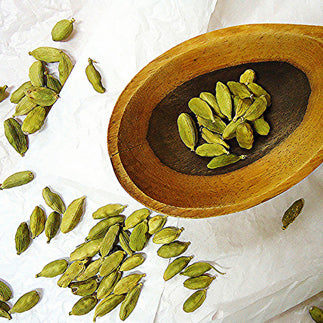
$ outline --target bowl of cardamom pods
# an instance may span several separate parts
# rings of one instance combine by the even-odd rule
[[[299,182],[322,163],[323,129],[323,111],[319,104],[323,98],[322,86],[323,80],[323,50],[321,46],[323,27],[315,26],[280,24],[263,24],[236,26],[207,33],[184,42],[166,52],[151,62],[134,77],[119,97],[111,117],[108,132],[108,148],[111,161],[118,180],[128,193],[143,204],[159,212],[175,216],[194,218],[210,217],[239,211],[252,207],[277,195]]]

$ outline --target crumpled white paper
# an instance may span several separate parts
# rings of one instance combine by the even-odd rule
[[[11,284],[14,295],[11,305],[24,293],[36,288],[40,289],[42,300],[32,311],[15,315],[12,322],[89,322],[94,312],[82,317],[69,317],[68,312],[79,297],[72,295],[68,289],[61,289],[56,284],[57,279],[34,278],[44,265],[53,260],[68,256],[83,239],[95,223],[90,214],[105,203],[118,202],[130,205],[124,212],[126,216],[141,206],[124,191],[115,177],[107,152],[106,141],[108,122],[116,100],[131,78],[150,61],[168,49],[185,40],[207,31],[213,10],[220,27],[235,23],[238,7],[232,6],[235,13],[225,18],[227,8],[223,1],[182,1],[178,0],[124,1],[7,1],[0,2],[0,82],[8,84],[11,92],[28,78],[28,69],[33,60],[27,53],[38,46],[52,46],[64,49],[72,56],[76,64],[56,103],[50,112],[44,127],[40,132],[30,137],[30,147],[24,158],[20,157],[7,142],[0,130],[0,176],[1,180],[14,172],[29,169],[35,172],[36,178],[29,185],[0,192],[0,278]],[[272,200],[246,211],[211,219],[191,220],[169,218],[168,224],[186,227],[180,239],[193,242],[185,254],[195,256],[194,261],[207,260],[216,262],[228,274],[218,277],[212,284],[205,302],[199,310],[189,315],[182,311],[182,303],[192,292],[182,287],[183,277],[179,276],[166,283],[161,278],[168,262],[156,255],[157,246],[150,242],[146,250],[147,260],[137,271],[145,272],[144,287],[136,309],[126,321],[131,322],[212,322],[261,322],[289,308],[322,290],[322,237],[319,223],[322,223],[322,166],[296,186]],[[51,211],[42,200],[41,189],[48,185],[63,195],[66,204],[83,195],[87,196],[86,211],[82,221],[73,231],[65,235],[61,233],[47,246],[45,234],[37,238],[26,252],[19,256],[15,254],[14,237],[18,225],[23,221],[27,221],[35,205],[43,205],[48,215]],[[51,28],[59,19],[76,18],[75,32],[69,41],[58,43],[52,41],[50,35]],[[95,59],[107,90],[105,94],[96,93],[86,79],[84,71],[88,57]],[[292,202],[302,196],[306,202],[303,213],[285,232],[280,229],[281,215]],[[1,122],[12,115],[15,107],[7,100],[0,104]],[[252,0],[255,11],[248,9],[257,22],[268,15]],[[117,309],[97,322],[120,322]],[[318,4],[312,7],[313,16],[320,9]]]

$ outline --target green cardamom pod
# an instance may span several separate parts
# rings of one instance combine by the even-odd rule
[[[107,218],[114,217],[118,215],[127,207],[126,205],[118,204],[108,204],[96,210],[92,215],[93,219],[102,219]]]
[[[265,111],[267,106],[266,99],[264,96],[259,96],[261,97],[256,97],[254,102],[252,104],[247,110],[243,116],[243,118],[249,121],[254,121],[260,117],[264,112]]]
[[[206,291],[204,288],[203,290],[199,290],[194,293],[184,302],[183,306],[183,310],[187,313],[193,312],[201,306],[205,300],[206,296]]]
[[[119,250],[106,257],[102,264],[100,268],[99,273],[101,277],[109,275],[111,273],[119,267],[121,263],[124,258],[126,253],[124,251],[120,250]]]
[[[282,218],[282,225],[283,223],[282,229],[285,230],[296,218],[301,212],[304,205],[304,199],[301,198],[293,203],[285,212]]]
[[[95,296],[91,295],[90,296],[86,296],[77,301],[72,308],[72,309],[69,313],[69,315],[74,315],[78,316],[87,314],[88,313],[94,309],[98,302],[98,300]]]
[[[240,155],[240,156],[233,154],[227,154],[229,155],[224,155],[213,157],[211,161],[207,164],[207,166],[209,169],[213,169],[226,166],[234,163],[238,162],[238,161],[246,158],[246,155]]]
[[[81,261],[76,261],[71,264],[60,278],[57,283],[58,286],[64,288],[68,287],[68,285],[82,273],[85,269],[85,264],[87,261],[88,260],[85,260]]]
[[[4,283],[4,282],[0,280],[0,301],[6,302],[7,301],[12,297],[12,293],[11,290],[8,285]]]
[[[18,104],[21,99],[25,96],[25,90],[32,87],[32,83],[30,81],[26,81],[28,82],[23,83],[20,87],[11,94],[10,101],[13,103]]]
[[[39,273],[35,276],[36,278],[41,277],[52,278],[62,274],[65,272],[68,266],[68,262],[64,259],[60,259],[51,262],[44,266],[40,273]]]
[[[238,119],[239,118],[245,115],[246,112],[252,104],[253,103],[251,99],[240,99],[239,97],[235,112],[235,117],[234,115],[233,121],[237,121]]]
[[[9,95],[10,94],[6,92],[6,90],[8,87],[9,86],[5,85],[1,87],[0,88],[0,102],[1,102],[6,99]]]
[[[61,55],[59,62],[58,68],[59,74],[59,79],[61,83],[62,87],[64,85],[71,72],[73,68],[73,64],[71,60],[67,54],[61,51],[60,53]]]
[[[123,230],[127,230],[134,227],[138,224],[143,221],[149,216],[151,212],[149,209],[143,208],[133,212],[130,216],[126,218],[125,223]]]
[[[66,207],[65,204],[60,196],[56,193],[54,193],[47,185],[42,191],[42,195],[44,199],[44,200],[48,206],[58,213],[62,214],[66,211]]]
[[[82,281],[74,282],[70,283],[69,287],[74,295],[83,296],[87,296],[91,295],[96,291],[98,286],[97,277],[92,277],[84,281]]]
[[[116,269],[111,273],[103,278],[101,281],[97,291],[97,298],[99,299],[103,299],[109,295],[110,295],[113,290],[113,289],[117,282],[121,279],[122,273]]]
[[[203,144],[197,147],[195,153],[200,156],[205,157],[210,157],[219,156],[225,154],[229,154],[229,151],[223,146],[219,144],[215,143],[205,143],[207,144]]]
[[[206,128],[202,128],[201,131],[202,137],[207,143],[212,144],[218,144],[223,146],[228,149],[231,147],[222,139],[222,138],[219,134],[211,132]]]
[[[267,121],[265,121],[263,116],[261,116],[261,117],[252,122],[254,128],[256,132],[260,135],[264,136],[268,135],[270,130],[270,126]]]
[[[124,300],[125,296],[126,295],[116,295],[112,294],[107,297],[98,304],[95,310],[95,312],[93,320],[95,322],[97,317],[101,317],[112,311],[115,308]]]
[[[0,190],[5,189],[7,189],[19,186],[24,185],[30,182],[34,179],[34,174],[30,171],[21,171],[23,172],[18,172],[11,175],[3,181],[3,182],[0,186]]]
[[[247,86],[252,93],[257,97],[264,96],[266,100],[267,104],[267,106],[270,106],[271,104],[271,97],[268,92],[261,87],[261,86],[256,83],[252,82],[254,83],[249,83]]]
[[[236,130],[236,138],[238,143],[241,148],[250,149],[251,149],[254,141],[253,131],[250,125],[246,122],[243,122],[239,124]]]
[[[119,234],[119,243],[122,249],[130,256],[134,255],[133,254],[133,252],[129,245],[130,237],[130,236],[127,231],[125,231],[121,230]]]
[[[188,106],[190,109],[195,115],[200,117],[211,121],[214,122],[215,120],[213,113],[209,105],[204,101],[200,98],[194,97],[196,98],[192,98],[188,103]]]
[[[31,111],[38,105],[32,101],[26,96],[24,96],[19,102],[16,107],[15,110],[15,114],[14,112],[13,116],[20,116],[28,114]],[[29,87],[28,89],[30,89]]]
[[[121,305],[119,315],[120,319],[123,321],[132,313],[135,308],[140,295],[143,284],[139,283],[127,293],[125,298]]]
[[[0,317],[2,317],[6,318],[10,320],[12,318],[10,314],[8,312],[10,309],[9,305],[4,302],[0,301]]]
[[[233,120],[232,119],[232,101],[230,92],[227,86],[221,82],[219,80],[216,84],[216,99],[219,107],[222,114],[226,116],[229,121]]]
[[[177,239],[184,230],[184,228],[170,227],[166,227],[155,234],[152,241],[156,244],[166,244],[171,242]]]
[[[185,252],[191,243],[192,242],[185,242],[177,241],[173,241],[173,242],[161,246],[157,251],[158,256],[162,257],[163,258],[169,258],[176,257],[180,255]]]
[[[32,56],[37,60],[49,63],[58,62],[60,61],[61,57],[61,53],[62,51],[56,48],[50,47],[40,47],[28,53]]]
[[[57,212],[55,211],[51,213],[50,214],[47,219],[45,225],[45,234],[47,238],[48,238],[47,243],[50,243],[51,239],[55,237],[59,229],[61,222],[61,215]]]
[[[67,208],[63,215],[61,223],[60,229],[62,233],[67,233],[73,230],[77,225],[80,221],[81,217],[83,214],[84,204],[85,200],[85,196],[82,197],[74,200]]]
[[[159,215],[157,215],[149,219],[148,224],[148,228],[149,228],[148,232],[151,236],[152,235],[156,233],[162,229],[166,223],[167,220],[167,216]]]
[[[95,61],[90,58],[89,57],[88,62],[89,63],[85,70],[87,78],[92,85],[94,89],[95,90],[100,93],[104,93],[105,91],[105,89],[102,84],[101,80],[101,76],[94,66],[94,65],[92,64],[97,62]]]
[[[22,156],[24,156],[24,153],[27,151],[28,147],[27,140],[27,136],[23,133],[21,129],[21,125],[14,119],[10,118],[4,121],[4,129],[5,135],[8,141],[15,150]]]
[[[25,93],[28,98],[33,102],[38,105],[43,106],[50,106],[54,104],[58,98],[59,97],[57,93],[50,89],[43,87],[34,87],[36,88],[26,90]]]
[[[239,119],[235,121],[234,120],[230,121],[230,122],[226,127],[222,135],[223,139],[227,139],[228,140],[234,138],[236,134],[236,129],[239,124],[241,119]]]
[[[323,323],[323,310],[320,308],[315,306],[311,306],[313,307],[310,307],[309,312],[310,315],[315,322],[319,323]]]
[[[117,295],[124,294],[128,293],[131,289],[133,289],[142,278],[146,276],[146,274],[132,274],[125,277],[121,278],[115,286],[113,290],[113,293]]]
[[[141,265],[145,260],[145,258],[143,254],[142,253],[138,253],[126,258],[126,259],[122,264],[120,268],[120,271],[128,271],[133,269]]]
[[[94,256],[99,252],[101,244],[103,243],[102,239],[98,239],[96,240],[92,240],[82,244],[73,251],[70,255],[70,261],[83,260],[87,258],[90,258]]]
[[[73,24],[75,21],[74,17],[70,20],[64,19],[56,23],[51,32],[53,42],[54,41],[59,41],[66,40],[71,34],[73,30]]]
[[[242,73],[239,79],[240,84],[241,83],[243,83],[247,85],[247,84],[252,83],[255,81],[256,77],[255,73],[252,69],[248,69]]]
[[[199,97],[210,105],[214,110],[217,116],[218,116],[221,118],[225,118],[225,115],[221,114],[223,113],[221,112],[215,97],[212,93],[206,92],[201,92]]]
[[[220,274],[222,275],[226,274],[219,271],[214,267],[210,264],[206,262],[197,262],[187,267],[184,271],[179,274],[182,275],[190,277],[196,277],[202,275],[208,271],[212,269],[213,269]]]
[[[149,221],[145,220],[144,221],[135,226],[130,236],[129,243],[130,248],[134,251],[141,251],[146,245],[149,239],[148,232],[148,222]]]
[[[100,258],[90,263],[86,268],[84,272],[79,275],[76,279],[78,281],[83,281],[94,276],[98,273],[101,266],[104,260],[104,258]]]
[[[38,206],[36,206],[33,211],[30,217],[30,230],[32,234],[32,237],[33,239],[40,235],[44,230],[45,228],[46,216],[44,210]]]
[[[29,292],[20,297],[14,305],[9,311],[9,313],[21,313],[29,310],[32,308],[39,302],[40,298],[40,297],[37,291],[32,291],[30,292]]]
[[[18,255],[19,255],[25,251],[29,247],[31,240],[30,236],[30,232],[28,226],[26,222],[24,222],[20,224],[16,232],[15,238],[16,250]]]
[[[197,117],[197,120],[198,124],[200,127],[208,129],[210,131],[222,134],[224,130],[226,127],[226,123],[218,117],[216,116],[214,117],[215,121],[213,122],[209,120],[204,119],[200,117]]]
[[[227,81],[227,85],[230,90],[235,96],[239,96],[242,99],[250,98],[252,95],[252,93],[251,93],[246,85],[238,82],[233,81],[229,81],[228,83]]]
[[[105,235],[102,241],[102,243],[100,249],[100,253],[102,257],[104,257],[108,255],[113,248],[117,240],[118,235],[119,233],[120,227],[118,224],[114,224],[116,225],[111,226]]]
[[[185,145],[187,147],[193,151],[197,143],[198,139],[198,134],[196,126],[191,116],[186,113],[181,113],[178,117],[177,121],[178,129],[179,134],[182,141]]]
[[[33,110],[29,112],[23,122],[21,127],[22,131],[26,134],[32,134],[38,131],[43,125],[45,121],[47,113],[45,108],[40,106],[36,106]]]
[[[179,273],[186,267],[193,257],[194,256],[187,257],[183,257],[185,256],[177,258],[168,265],[164,273],[163,277],[165,281],[166,281],[172,278]]]
[[[40,61],[36,61],[30,66],[29,71],[29,78],[33,86],[37,87],[41,87],[45,85],[45,79],[44,75],[45,69],[42,62]]]
[[[45,71],[46,79],[46,84],[47,88],[51,89],[52,90],[58,94],[61,91],[62,87],[62,86],[59,80],[46,72]]]
[[[198,289],[207,288],[212,282],[212,281],[217,278],[215,276],[213,277],[206,275],[200,275],[202,276],[193,277],[189,278],[184,281],[184,287],[188,288],[189,289]]]

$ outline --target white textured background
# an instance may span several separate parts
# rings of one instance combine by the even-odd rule
[[[0,192],[0,278],[11,284],[14,294],[11,304],[24,293],[36,288],[41,289],[42,301],[28,313],[14,315],[12,322],[90,322],[93,312],[83,317],[69,317],[68,313],[78,297],[56,286],[57,279],[32,278],[48,262],[67,255],[84,239],[94,222],[90,214],[102,205],[113,202],[128,204],[127,215],[140,206],[122,188],[116,179],[107,154],[106,141],[107,124],[115,102],[125,86],[140,69],[161,53],[183,41],[207,31],[238,24],[268,22],[323,24],[322,11],[319,0],[271,0],[255,1],[215,0],[85,1],[28,1],[0,0],[0,85],[8,84],[11,92],[28,78],[28,69],[33,60],[27,53],[38,46],[52,46],[65,49],[77,64],[49,115],[42,131],[30,137],[30,147],[24,158],[20,157],[7,142],[0,128],[0,181],[14,172],[29,169],[36,173],[36,179],[29,185]],[[181,239],[193,242],[186,253],[195,255],[195,260],[210,260],[220,264],[228,274],[211,284],[205,304],[193,314],[187,315],[181,309],[184,301],[191,292],[182,287],[183,277],[176,277],[165,284],[161,278],[168,261],[156,256],[157,247],[150,242],[146,250],[147,260],[138,270],[146,273],[144,288],[136,309],[127,321],[137,322],[263,322],[318,293],[323,289],[322,224],[322,166],[304,180],[286,192],[263,204],[243,212],[205,220],[185,220],[169,219],[168,223],[186,227]],[[62,194],[66,204],[83,195],[87,196],[86,212],[82,222],[70,234],[60,234],[47,246],[44,234],[34,240],[29,249],[19,257],[15,254],[14,237],[17,226],[23,221],[27,221],[35,205],[42,205],[49,215],[50,210],[42,201],[41,190],[47,184]],[[67,42],[56,43],[51,40],[50,30],[58,20],[72,17],[76,19],[74,36]],[[96,93],[86,79],[84,71],[88,57],[97,60],[107,91],[104,95]],[[280,227],[282,213],[292,202],[301,197],[305,198],[306,203],[301,216],[284,232]],[[309,303],[271,322],[311,322],[307,312]],[[8,99],[0,103],[0,123],[13,114],[14,106]],[[117,309],[97,322],[119,322]],[[322,306],[322,295],[312,301]]]

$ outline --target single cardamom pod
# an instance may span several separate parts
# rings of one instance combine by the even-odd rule
[[[126,295],[116,295],[112,294],[107,297],[98,304],[95,310],[95,312],[93,320],[95,322],[97,317],[101,317],[112,311],[115,308],[124,300],[125,296]]]
[[[270,106],[271,104],[271,97],[268,92],[261,87],[261,86],[256,83],[252,82],[254,83],[249,83],[247,86],[252,93],[257,97],[264,96],[266,100],[267,104],[267,106]]]
[[[183,306],[183,310],[187,313],[193,312],[201,306],[205,300],[206,296],[206,289],[202,289],[204,290],[199,290],[194,293],[184,302]]]
[[[28,147],[27,140],[27,136],[23,133],[21,129],[21,125],[14,119],[10,118],[4,121],[4,129],[5,135],[8,141],[15,150],[22,156],[24,156],[24,153],[27,151]]]
[[[212,93],[208,92],[201,92],[199,97],[204,101],[208,103],[214,110],[217,116],[218,116],[221,118],[225,118],[225,115],[221,114],[223,113],[221,112],[215,97]]]
[[[323,321],[323,310],[320,308],[315,306],[311,306],[313,307],[310,307],[309,312],[310,315],[314,321],[318,323],[322,323]]]
[[[82,273],[85,269],[85,264],[87,261],[88,260],[85,260],[81,261],[76,261],[71,264],[60,278],[57,283],[58,286],[64,288],[68,287],[68,285]]]
[[[296,218],[301,212],[304,205],[304,199],[301,198],[293,203],[285,212],[282,218],[282,225],[283,223],[282,229],[285,230]]]
[[[221,145],[226,148],[229,149],[230,147],[222,138],[219,134],[211,132],[206,128],[202,128],[201,131],[202,137],[207,143],[212,144],[217,144]]]
[[[217,278],[215,276],[213,277],[206,275],[200,275],[202,276],[193,277],[189,278],[184,281],[184,287],[188,288],[189,289],[198,289],[207,288],[212,282],[212,281]]]
[[[74,295],[83,296],[89,296],[93,294],[97,289],[98,286],[97,277],[92,277],[84,281],[72,282],[70,283],[69,287]]]
[[[241,100],[242,99],[250,98],[252,95],[252,93],[251,93],[246,85],[238,82],[232,81],[230,81],[226,83],[231,92],[236,96],[239,96]]]
[[[0,301],[0,317],[2,317],[6,318],[10,320],[12,318],[11,316],[8,312],[10,309],[9,305],[7,303]]]
[[[33,86],[37,87],[41,87],[45,85],[45,79],[44,75],[45,69],[43,63],[40,61],[36,61],[30,66],[29,71],[29,79]]]
[[[148,228],[149,228],[148,232],[151,236],[152,235],[161,230],[164,226],[167,220],[167,216],[159,215],[157,215],[149,219],[148,224]]]
[[[163,258],[169,258],[176,257],[180,255],[185,252],[191,243],[192,242],[185,242],[177,241],[173,241],[173,242],[161,246],[157,251],[158,256],[162,257]]]
[[[98,298],[97,300],[96,296],[90,295],[91,296],[87,296],[83,297],[75,303],[72,309],[69,313],[69,315],[75,315],[77,316],[84,315],[92,311],[97,304],[98,302]]]
[[[229,121],[233,120],[232,119],[232,101],[230,92],[227,86],[221,82],[219,80],[216,84],[216,99],[219,107],[222,114],[226,116]]]
[[[165,228],[164,228],[155,234],[152,241],[156,244],[166,244],[171,242],[177,239],[184,230],[184,228],[171,227],[167,227]]]
[[[145,258],[143,254],[141,253],[137,253],[132,256],[128,257],[122,264],[120,268],[120,271],[128,271],[133,269],[141,265],[145,260]]]
[[[91,228],[86,238],[88,240],[92,240],[96,239],[103,238],[109,229],[111,227],[116,224],[120,224],[120,225],[124,222],[125,216],[123,215],[120,215],[113,217],[101,220],[101,221]]]
[[[0,102],[1,102],[6,99],[9,95],[10,94],[6,92],[6,90],[8,87],[9,86],[5,85],[1,87],[0,88]]]
[[[241,148],[250,149],[251,149],[254,141],[253,131],[251,127],[247,122],[244,122],[239,124],[236,130],[236,138],[238,143]]]
[[[62,51],[60,51],[61,56],[59,62],[58,68],[59,74],[59,79],[61,83],[62,87],[64,85],[71,72],[73,68],[73,64],[71,60],[67,54]]]
[[[268,135],[270,130],[270,126],[267,121],[265,121],[263,116],[261,116],[261,117],[252,122],[254,128],[256,132],[260,135],[264,136]]]
[[[60,61],[61,57],[61,53],[62,51],[56,48],[50,47],[39,47],[34,50],[29,52],[29,55],[33,56],[35,59],[41,61],[49,63],[58,62]]]
[[[241,74],[239,81],[241,83],[243,83],[247,85],[247,84],[252,83],[255,81],[256,77],[255,72],[251,69],[247,69],[247,70],[242,73],[244,74]]]
[[[129,245],[130,237],[130,236],[127,231],[120,230],[119,237],[118,236],[119,242],[119,243],[122,249],[130,256],[134,255],[133,254],[133,252]]]
[[[62,86],[59,80],[46,72],[45,71],[46,79],[46,84],[47,88],[51,89],[52,90],[58,94],[61,91],[62,87]]]
[[[68,266],[68,262],[64,259],[60,259],[51,262],[44,266],[40,273],[39,273],[35,276],[36,278],[41,277],[52,278],[62,274],[65,272]]]
[[[22,131],[26,134],[32,134],[38,131],[43,125],[45,121],[47,113],[45,108],[40,106],[36,106],[33,110],[29,112],[23,122],[21,127]]]
[[[90,58],[89,57],[88,62],[89,63],[85,70],[87,78],[92,85],[95,90],[100,93],[104,93],[105,91],[105,89],[102,84],[101,80],[101,76],[94,66],[93,63],[98,63]]]
[[[114,217],[118,215],[127,207],[126,205],[118,204],[108,204],[96,210],[92,215],[93,219],[102,219],[107,218]]]
[[[177,258],[168,265],[164,273],[163,277],[165,281],[166,281],[172,278],[179,273],[186,267],[193,257],[194,256],[189,256],[191,257],[181,257]]]
[[[101,266],[104,260],[104,258],[99,258],[88,265],[83,273],[82,273],[75,279],[78,281],[83,281],[94,276],[98,273]]]
[[[113,248],[115,244],[116,243],[120,228],[119,224],[114,224],[116,225],[111,226],[105,235],[102,241],[102,243],[100,249],[100,253],[102,257],[104,257],[108,255]]]
[[[70,20],[64,19],[56,23],[51,32],[53,42],[54,41],[59,41],[66,40],[71,34],[73,30],[73,24],[75,21],[74,17]]]
[[[26,222],[24,222],[20,224],[16,232],[15,238],[16,250],[18,255],[19,255],[25,251],[29,247],[31,240],[30,236],[30,232],[28,226]]]
[[[100,276],[106,276],[108,275],[119,267],[121,263],[124,258],[126,253],[124,251],[120,250],[119,250],[106,257],[101,266],[99,272]]]
[[[30,182],[34,179],[34,174],[30,171],[21,171],[23,172],[18,172],[11,175],[3,181],[3,182],[0,186],[0,190],[4,189],[8,189],[19,186],[24,185]]]
[[[143,284],[141,282],[137,285],[127,293],[125,298],[121,305],[119,315],[120,319],[123,321],[132,313],[135,308],[140,295]]]
[[[54,104],[58,98],[59,97],[57,93],[52,90],[48,88],[42,87],[34,87],[36,88],[26,90],[25,93],[28,98],[33,102],[38,105],[43,106],[50,106]]]
[[[4,283],[4,282],[0,280],[0,301],[6,302],[7,301],[12,297],[12,292],[8,285]]]
[[[134,251],[141,251],[145,247],[147,243],[149,238],[148,233],[148,222],[149,221],[145,220],[144,221],[135,226],[130,236],[129,243],[130,248]]]
[[[33,211],[30,217],[30,230],[32,234],[32,237],[33,239],[40,235],[43,232],[45,227],[46,217],[44,210],[38,206],[36,206]]]
[[[254,121],[260,117],[264,112],[266,109],[267,105],[266,100],[264,96],[259,96],[261,97],[256,97],[254,102],[252,104],[247,110],[243,116],[243,118],[249,121]]]
[[[145,208],[144,208],[137,210],[130,214],[130,216],[126,218],[125,223],[123,230],[127,230],[134,227],[138,224],[143,221],[150,215],[151,211]]]
[[[232,95],[233,105],[233,113],[235,114],[237,110],[239,101],[241,100],[239,97],[239,96]]]
[[[16,107],[15,110],[15,114],[14,112],[13,116],[20,116],[28,114],[31,111],[37,106],[37,104],[33,102],[26,96],[24,96],[19,102]],[[30,89],[29,87],[28,89]]]
[[[62,214],[66,211],[66,207],[65,204],[60,196],[56,193],[54,193],[47,185],[42,191],[42,195],[44,199],[44,200],[49,207],[58,213]]]
[[[146,276],[146,274],[131,274],[120,279],[113,289],[113,293],[117,295],[124,294],[128,293],[131,289],[133,289],[142,278]]]
[[[80,221],[81,217],[83,213],[84,203],[86,197],[84,196],[82,197],[74,200],[67,208],[63,215],[61,223],[60,229],[62,233],[67,233],[73,230],[77,225]]]
[[[225,154],[229,154],[229,152],[226,148],[219,144],[215,143],[210,143],[212,144],[207,143],[205,144],[203,144],[197,147],[195,153],[200,156],[205,157],[210,157],[219,156]]]
[[[61,222],[61,216],[58,212],[54,211],[48,217],[45,224],[45,234],[47,238],[48,238],[47,243],[50,243],[51,239],[55,237],[59,229]]]
[[[204,101],[200,98],[194,97],[196,98],[192,98],[188,103],[188,106],[190,109],[195,115],[200,117],[211,121],[214,122],[215,120],[213,113],[209,105]]]
[[[82,244],[73,251],[70,255],[70,261],[83,260],[87,258],[90,258],[94,256],[99,252],[101,244],[103,243],[102,239],[98,239],[96,240],[92,240]]]
[[[178,117],[177,121],[178,129],[179,134],[182,141],[185,145],[187,147],[193,151],[197,142],[198,138],[198,134],[196,126],[191,116],[186,113],[181,113]]]
[[[226,166],[234,163],[238,162],[238,161],[246,158],[246,155],[240,155],[240,156],[233,154],[227,154],[229,155],[224,155],[213,157],[211,161],[207,164],[207,166],[209,169],[213,169]]]
[[[230,122],[226,127],[222,135],[223,139],[227,139],[228,140],[234,138],[236,135],[236,129],[239,124],[241,119],[239,119],[235,121],[234,120],[230,121]]]
[[[113,272],[103,278],[100,283],[97,292],[97,298],[99,299],[103,299],[109,295],[110,295],[113,290],[113,289],[116,284],[121,278],[122,274],[120,271],[116,270],[113,271]]]
[[[253,103],[251,99],[240,99],[239,97],[235,113],[235,117],[234,115],[233,121],[237,121],[238,119],[239,118],[245,115],[246,112],[252,104]]]
[[[20,101],[25,95],[25,90],[32,87],[32,83],[29,81],[28,81],[24,83],[17,89],[11,94],[10,101],[13,103],[18,104]]]
[[[197,117],[198,124],[200,127],[208,129],[210,131],[222,134],[224,130],[226,127],[226,123],[218,117],[216,116],[214,117],[215,121],[213,122],[209,120],[204,119],[200,117]]]
[[[197,262],[187,267],[184,271],[179,274],[182,275],[190,277],[196,277],[202,275],[208,271],[212,269],[213,269],[220,274],[222,275],[226,274],[219,271],[214,267],[210,264],[206,262]]]
[[[9,311],[9,313],[21,313],[29,310],[32,308],[39,302],[40,298],[40,297],[37,291],[32,291],[30,292],[29,292],[20,297],[14,305]]]

